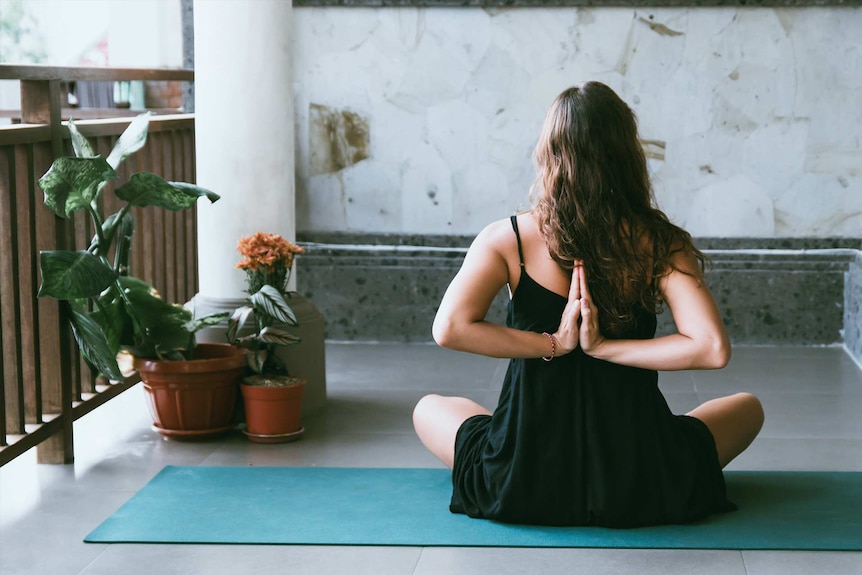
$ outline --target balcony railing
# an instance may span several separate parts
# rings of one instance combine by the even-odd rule
[[[20,80],[22,101],[18,124],[0,126],[0,246],[0,377],[3,383],[0,398],[0,466],[36,445],[38,460],[47,463],[71,463],[74,458],[72,422],[138,382],[134,376],[123,382],[108,382],[89,373],[76,348],[66,316],[67,306],[51,299],[36,298],[39,282],[39,251],[56,249],[86,249],[93,234],[90,222],[82,216],[63,221],[45,206],[37,181],[45,173],[56,156],[73,154],[65,121],[73,113],[80,132],[89,138],[97,153],[107,155],[131,118],[77,120],[95,112],[65,111],[61,105],[64,82],[99,80],[193,81],[192,70],[113,69],[0,66],[0,80]],[[197,290],[196,215],[194,209],[178,213],[135,208],[136,230],[131,260],[134,273],[157,288],[167,301],[188,301]],[[146,146],[120,166],[120,181],[125,181],[130,173],[149,170],[169,180],[195,182],[194,116],[189,113],[153,116]],[[107,187],[101,196],[106,212],[116,211],[113,187]]]

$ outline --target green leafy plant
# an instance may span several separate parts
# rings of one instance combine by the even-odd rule
[[[84,358],[94,371],[114,380],[123,379],[116,357],[120,351],[127,351],[138,358],[179,360],[191,358],[195,343],[194,333],[204,327],[217,324],[230,314],[222,313],[195,319],[191,311],[180,305],[164,302],[152,286],[130,275],[130,252],[135,229],[132,207],[156,207],[177,211],[191,208],[201,196],[215,203],[220,197],[209,190],[184,182],[169,182],[155,174],[147,172],[135,173],[114,192],[125,203],[120,210],[106,217],[102,213],[100,197],[107,183],[119,177],[116,170],[123,161],[145,145],[149,126],[150,112],[136,117],[120,137],[107,158],[100,157],[70,119],[68,125],[75,156],[57,158],[38,182],[44,193],[44,204],[60,217],[69,218],[74,212],[85,211],[90,215],[95,233],[88,248],[80,251],[43,251],[40,255],[42,282],[38,295],[68,302],[73,333]]]
[[[247,304],[236,309],[228,322],[227,338],[230,343],[246,349],[247,362],[252,371],[258,374],[275,375],[287,375],[287,368],[275,352],[276,346],[291,345],[301,342],[300,338],[281,328],[277,325],[299,326],[298,321],[285,296],[287,283],[291,272],[295,254],[303,253],[304,249],[275,234],[258,233],[240,239],[237,250],[245,257],[236,267],[245,270],[247,282]],[[256,330],[244,335],[245,327],[253,314]]]

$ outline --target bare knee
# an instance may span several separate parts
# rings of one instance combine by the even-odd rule
[[[449,404],[453,398],[448,397],[437,394],[429,394],[422,397],[417,403],[413,411],[413,421],[414,429],[422,441],[427,444],[427,440],[429,435],[437,434],[441,427],[445,426],[450,411]]]
[[[763,425],[765,418],[765,413],[761,402],[759,398],[753,394],[746,392],[740,392],[734,396],[740,403],[741,407],[751,425],[756,427],[758,432]]]
[[[413,418],[414,426],[424,418],[428,416],[428,412],[432,410],[432,408],[435,404],[439,404],[439,402],[442,398],[442,396],[435,394],[429,394],[422,397],[417,403],[413,411]]]
[[[711,400],[695,409],[689,414],[700,419],[706,424],[714,438],[721,466],[725,466],[749,446],[758,435],[764,422],[764,411],[760,400],[752,394],[744,392]]]

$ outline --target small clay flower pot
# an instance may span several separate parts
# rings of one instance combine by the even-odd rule
[[[240,387],[245,406],[246,428],[244,432],[251,441],[262,443],[282,443],[299,439],[304,431],[301,422],[302,397],[306,384],[306,379],[297,377],[256,375],[246,377]]]

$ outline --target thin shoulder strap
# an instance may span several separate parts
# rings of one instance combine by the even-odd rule
[[[516,236],[518,247],[520,265],[523,269],[524,265],[524,260],[521,240],[518,227],[516,215],[512,215],[510,219],[512,224],[513,229]]]

